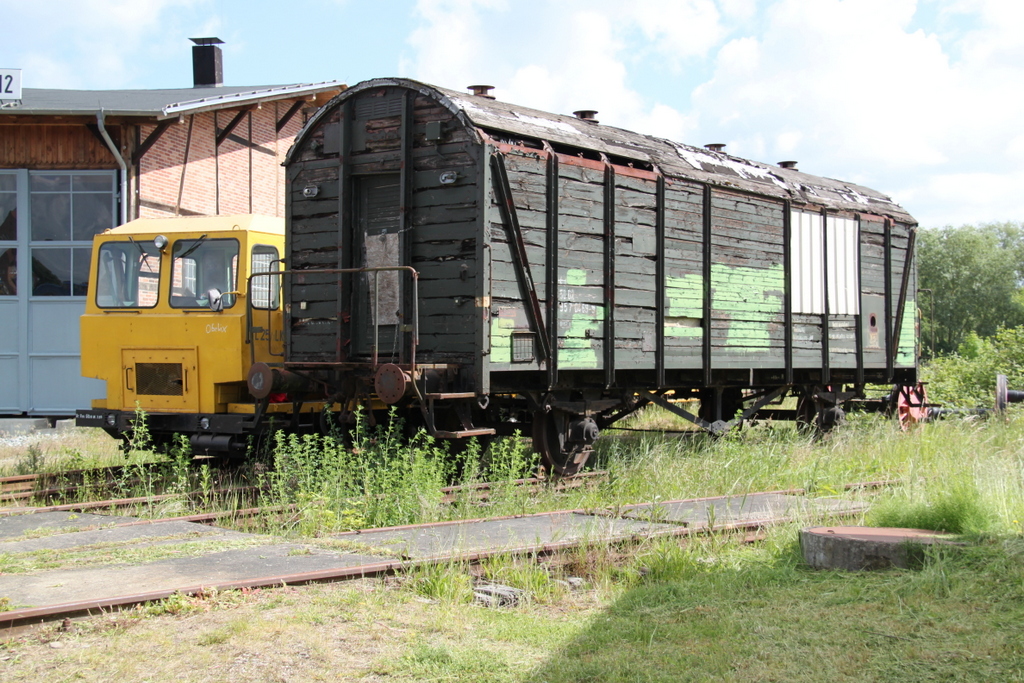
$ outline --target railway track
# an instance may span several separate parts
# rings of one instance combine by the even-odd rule
[[[267,487],[247,486],[234,486],[225,488],[199,489],[189,491],[82,501],[57,504],[0,508],[0,518],[45,512],[71,512],[108,511],[146,508],[173,500],[186,500],[193,503],[212,500],[223,500],[234,497],[236,501],[255,503],[260,494],[269,491]],[[448,486],[441,489],[441,503],[448,505],[468,499],[479,502],[486,501],[492,491],[498,488],[512,487],[533,490],[552,488],[557,491],[565,491],[595,485],[607,479],[607,471],[602,470],[583,473],[574,477],[553,482],[539,477],[526,478],[502,482],[481,482],[472,484]],[[0,504],[62,496],[97,489],[77,483],[57,488],[49,484],[54,474],[32,474],[0,479],[0,485],[10,484],[19,487],[11,492],[7,489],[0,489]],[[214,523],[228,517],[239,518],[254,517],[266,512],[268,508],[254,506],[161,519],[165,521],[172,519],[204,523]],[[74,477],[87,479],[98,474],[120,473],[124,468],[109,468],[101,470],[80,470],[69,473]],[[274,512],[295,512],[299,507],[295,505],[274,506]],[[44,488],[29,489],[29,485],[44,483]]]
[[[136,486],[147,478],[151,480],[167,478],[171,464],[166,462],[84,469],[66,470],[56,472],[34,473],[0,477],[0,505],[15,501],[53,498],[106,488]]]
[[[0,478],[0,515],[5,507],[12,507],[19,502],[36,501],[43,506],[56,500],[82,499],[91,498],[97,503],[113,503],[113,507],[122,507],[121,501],[133,500],[141,497],[125,495],[104,499],[99,496],[110,493],[130,493],[141,488],[150,488],[154,493],[141,498],[158,500],[165,489],[175,483],[176,476],[173,470],[173,464],[168,462],[72,470],[49,473],[38,473],[8,476]],[[213,470],[209,481],[216,491],[224,490],[224,484],[230,484],[237,474],[230,470]]]
[[[144,571],[127,573],[117,570],[108,578],[95,576],[104,570],[84,570],[78,575],[84,585],[67,588],[76,599],[61,600],[63,583],[50,576],[0,575],[0,592],[9,595],[16,608],[0,614],[0,628],[7,630],[68,617],[89,615],[162,599],[176,593],[190,594],[224,590],[343,580],[405,571],[426,565],[452,563],[458,567],[496,556],[518,555],[544,559],[556,565],[561,552],[595,544],[638,544],[657,538],[686,539],[712,533],[731,534],[748,543],[764,538],[769,527],[788,522],[824,518],[838,520],[862,514],[866,503],[803,497],[801,489],[789,490],[621,506],[613,510],[569,510],[498,518],[465,520],[331,534],[344,548],[336,555],[302,552],[302,546],[282,540],[277,546],[260,545],[231,574],[231,553],[214,551],[205,558],[183,558],[186,564],[149,563]],[[95,532],[81,526],[79,534],[130,534],[145,544],[147,532],[127,529],[152,528],[151,538],[160,538],[169,526],[186,522],[211,523],[233,511],[155,520],[127,520],[105,524]],[[875,481],[847,484],[846,489],[868,490],[886,486],[893,482]],[[171,586],[159,576],[161,566],[177,581]],[[385,556],[367,553],[370,548],[387,549]],[[25,584],[34,582],[46,598]],[[26,543],[45,543],[50,535]],[[75,580],[65,572],[60,581]],[[36,595],[35,602],[18,597]],[[57,535],[70,531],[58,526]],[[583,528],[605,530],[594,534]],[[55,547],[67,547],[58,538]],[[61,525],[59,516],[50,524]],[[178,575],[186,567],[192,572]]]
[[[0,518],[44,512],[74,512],[126,510],[144,508],[175,500],[185,500],[194,503],[210,500],[224,500],[233,496],[238,501],[255,501],[268,488],[253,486],[235,486],[223,488],[199,489],[190,491],[72,502],[59,504],[0,508]],[[524,478],[503,482],[480,482],[472,484],[447,486],[441,489],[441,503],[448,505],[467,500],[485,502],[494,489],[512,487],[535,491],[547,488],[557,491],[565,491],[597,485],[607,480],[608,473],[605,469],[583,473],[553,482],[541,477]],[[177,520],[213,524],[223,519],[255,517],[268,511],[268,507],[254,506],[163,518],[158,521]],[[22,488],[9,495],[9,489],[0,489],[0,505],[20,500],[66,495],[83,490],[81,484],[63,487],[34,489]],[[32,474],[0,478],[0,487],[9,483],[20,486],[27,483],[46,482],[56,475],[46,474]],[[899,483],[896,479],[845,484],[845,490],[882,488]],[[65,474],[75,475],[118,472],[126,468],[115,467],[98,470],[80,470]],[[274,512],[295,512],[299,507],[293,504],[272,506]],[[793,489],[792,492],[803,494],[804,489]]]

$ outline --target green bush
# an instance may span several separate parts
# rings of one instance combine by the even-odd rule
[[[477,443],[451,445],[449,441],[435,439],[421,429],[410,437],[404,437],[402,421],[392,412],[390,418],[371,428],[364,414],[357,412],[355,425],[349,432],[324,436],[277,433],[274,449],[275,469],[264,476],[269,489],[268,504],[294,504],[298,506],[296,529],[301,535],[315,535],[334,531],[430,522],[448,518],[451,512],[443,508],[444,487],[450,484],[478,481],[482,475],[492,481],[504,481],[529,476],[536,458],[520,439],[497,440],[485,454]]]
[[[983,338],[971,332],[954,355],[938,358],[922,365],[922,379],[928,383],[929,399],[951,407],[993,407],[996,374],[1007,375],[1010,388],[1024,388],[1024,326],[1000,330],[993,337]]]

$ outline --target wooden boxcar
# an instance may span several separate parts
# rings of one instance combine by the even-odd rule
[[[335,401],[344,419],[351,406],[379,400],[400,407],[438,436],[451,438],[527,431],[552,470],[567,475],[581,467],[599,430],[648,402],[663,404],[715,433],[742,419],[769,414],[828,424],[846,402],[862,398],[864,384],[913,385],[916,381],[915,220],[892,200],[866,187],[805,174],[788,163],[769,165],[599,124],[590,117],[557,115],[497,101],[480,89],[471,95],[403,79],[377,79],[358,84],[333,99],[308,121],[287,158],[285,357],[278,364],[258,364],[251,373],[256,397],[282,388]],[[699,397],[701,409],[692,415],[673,399]],[[776,407],[787,393],[799,397],[796,411]]]

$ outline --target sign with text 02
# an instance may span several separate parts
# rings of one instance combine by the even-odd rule
[[[21,69],[6,69],[0,68],[0,100],[22,100],[22,84]]]

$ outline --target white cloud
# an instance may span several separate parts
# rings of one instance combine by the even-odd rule
[[[736,139],[732,152],[766,160],[797,158],[806,172],[854,180],[893,194],[925,224],[949,222],[954,215],[969,220],[995,220],[1015,213],[1024,218],[1024,200],[1016,200],[1013,184],[996,180],[1021,174],[1020,151],[1011,143],[1024,115],[1024,94],[1016,85],[1024,79],[1024,48],[1015,35],[1024,4],[981,1],[958,5],[957,12],[971,11],[971,31],[962,28],[944,41],[937,35],[909,28],[919,4],[913,0],[867,0],[855,3],[832,0],[780,0],[765,12],[765,28],[757,35],[733,39],[718,52],[713,78],[696,89],[693,100],[705,129],[716,137]]]
[[[893,195],[926,225],[961,220],[994,220],[1024,215],[1024,199],[1014,200],[1024,168],[1019,122],[1024,118],[1024,41],[1019,41],[1019,28],[1024,22],[1024,4],[1002,0],[676,0],[650,0],[555,3],[524,0],[513,5],[497,0],[421,0],[418,8],[425,21],[413,36],[414,58],[407,64],[412,76],[455,87],[482,81],[494,84],[501,99],[560,113],[586,108],[598,109],[601,122],[690,143],[726,142],[731,153],[763,161],[797,159],[806,172],[852,180]]]
[[[626,21],[635,22],[658,51],[676,60],[689,57],[703,57],[724,38],[726,31],[720,20],[721,18],[718,8],[713,0],[636,0],[620,5],[619,10]]]
[[[502,10],[507,8],[502,0],[419,0],[416,5],[416,13],[422,17],[425,23],[412,32],[408,42],[417,50],[417,60],[402,65],[402,71],[410,70],[411,74],[448,87],[457,88],[470,84],[487,83],[487,57],[493,38],[490,27],[485,26],[479,10]]]
[[[1024,184],[1024,172],[994,173],[980,171],[972,173],[945,173],[921,177],[918,182],[896,193],[896,199],[909,207],[924,227],[936,227],[1004,221],[1020,221],[1023,214],[1019,190]]]
[[[416,10],[424,21],[409,38],[416,55],[402,66],[412,77],[458,89],[472,83],[488,83],[498,86],[494,92],[498,98],[547,111],[567,114],[579,109],[596,109],[601,122],[672,138],[683,136],[693,128],[693,119],[655,96],[644,97],[630,83],[630,67],[639,52],[658,54],[661,59],[681,60],[705,55],[723,35],[715,5],[711,0],[643,0],[627,4],[604,0],[582,3],[550,3],[526,0],[513,6],[499,0],[419,0]],[[627,44],[630,34],[647,37],[645,45]]]
[[[190,64],[186,44],[182,44],[187,32],[174,21],[173,12],[203,4],[210,0],[51,0],[47,2],[28,2],[9,0],[0,4],[7,25],[15,28],[6,47],[9,57],[25,67],[25,87],[56,87],[81,89],[127,87],[137,75],[142,53],[174,52],[173,58]]]

